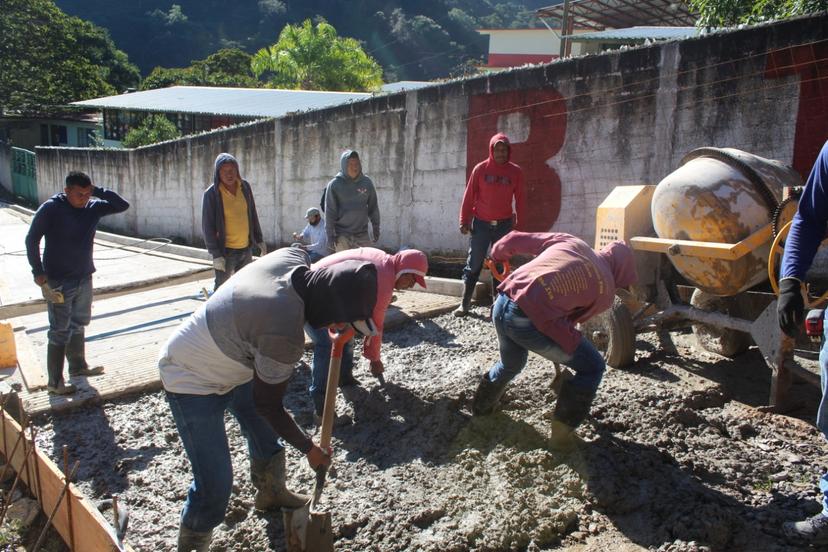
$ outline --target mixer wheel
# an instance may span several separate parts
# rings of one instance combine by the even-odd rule
[[[635,330],[631,313],[620,298],[615,297],[613,306],[604,312],[579,325],[580,332],[602,353],[607,365],[616,368],[623,368],[632,364],[635,356]]]
[[[699,343],[705,350],[727,357],[734,357],[746,351],[752,343],[750,335],[746,333],[702,323],[694,322],[692,326],[693,332]],[[741,303],[746,299],[742,296],[719,297],[705,292],[696,288],[689,303],[694,307],[707,311],[724,313],[733,317],[744,318],[748,311]]]

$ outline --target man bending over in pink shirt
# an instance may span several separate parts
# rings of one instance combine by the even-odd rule
[[[499,342],[500,360],[482,378],[475,395],[472,408],[474,415],[486,415],[495,410],[509,382],[525,367],[529,350],[553,362],[563,363],[575,371],[575,376],[562,384],[553,417],[552,447],[567,448],[576,442],[573,432],[587,416],[605,370],[605,363],[601,354],[574,326],[612,307],[616,288],[625,288],[636,282],[637,278],[632,250],[622,242],[614,242],[595,252],[581,239],[565,233],[529,233],[512,231],[494,245],[491,252],[492,259],[499,262],[507,261],[515,254],[534,255],[535,259],[515,270],[497,287],[499,294],[494,304],[492,316]]]
[[[380,354],[383,328],[386,311],[392,300],[394,289],[403,290],[412,288],[416,284],[426,288],[424,277],[428,269],[428,261],[426,255],[421,251],[410,249],[391,255],[377,248],[364,247],[356,249],[345,250],[325,257],[313,265],[314,269],[333,266],[344,261],[352,261],[356,260],[373,263],[377,270],[377,300],[372,316],[378,335],[366,339],[363,348],[363,356],[369,360],[372,374],[377,377],[385,371]],[[314,403],[315,414],[321,416],[324,403],[328,369],[332,345],[326,328],[314,329],[306,325],[306,330],[314,343],[314,353],[312,365],[312,377],[309,391]],[[353,349],[350,342],[343,352],[340,377],[340,387],[359,384],[352,374],[353,366]]]

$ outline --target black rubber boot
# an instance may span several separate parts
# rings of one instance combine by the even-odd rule
[[[74,393],[75,389],[73,385],[64,383],[63,378],[64,356],[66,346],[49,343],[47,347],[47,366],[48,380],[47,389],[49,393],[62,395]]]
[[[461,303],[453,312],[455,316],[462,317],[469,313],[471,300],[475,290],[476,282],[464,281],[464,291]]]
[[[570,427],[574,430],[585,420],[589,413],[593,401],[596,394],[594,391],[585,390],[572,385],[571,380],[564,380],[561,385],[554,414],[554,419],[559,421]]]
[[[499,406],[500,400],[504,394],[508,382],[494,383],[490,381],[487,372],[482,376],[474,397],[472,405],[472,411],[473,415],[478,416],[491,414]]]
[[[66,346],[65,355],[68,362],[68,370],[70,376],[92,376],[101,374],[104,370],[103,366],[97,366],[90,368],[85,359],[85,336],[83,332],[74,332]]]
[[[575,433],[575,429],[585,420],[588,415],[595,396],[595,392],[581,389],[572,385],[570,380],[564,380],[560,387],[553,419],[551,423],[551,435],[549,441],[550,448],[564,452],[568,452],[574,449],[583,442]]]

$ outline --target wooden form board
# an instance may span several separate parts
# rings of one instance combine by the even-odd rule
[[[28,391],[33,391],[46,388],[47,382],[45,367],[35,353],[28,337],[24,331],[19,331],[15,333],[15,338],[17,354],[17,364],[24,383]]]
[[[0,452],[17,472],[32,494],[38,501],[44,513],[47,517],[51,514],[65,485],[64,473],[46,455],[36,448],[29,455],[26,463],[26,457],[33,445],[30,439],[30,432],[25,430],[3,409],[0,430]],[[92,503],[82,495],[74,484],[70,484],[54,516],[52,524],[70,548],[76,552],[108,552],[115,551],[132,552],[132,548],[125,543],[119,543],[114,530]],[[25,433],[16,448],[15,444],[22,433]],[[72,519],[70,532],[69,516],[70,510]]]

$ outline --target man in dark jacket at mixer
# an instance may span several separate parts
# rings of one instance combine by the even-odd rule
[[[780,273],[778,311],[779,325],[788,336],[795,337],[804,321],[803,281],[821,242],[826,236],[826,226],[828,222],[828,141],[821,151],[809,176],[787,239]],[[791,539],[818,544],[828,544],[828,474],[824,474],[818,483],[822,496],[822,511],[816,515],[802,521],[784,523],[783,533]],[[828,348],[824,335],[820,355],[822,399],[817,412],[816,426],[828,439]]]

